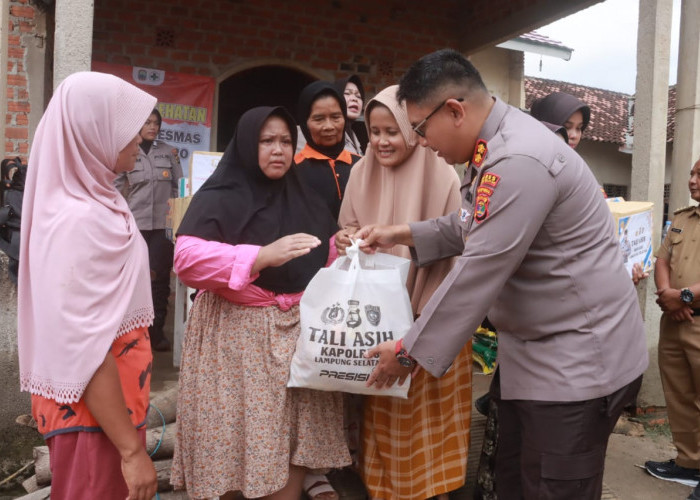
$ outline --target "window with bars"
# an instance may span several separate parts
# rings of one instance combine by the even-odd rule
[[[628,189],[626,185],[607,184],[603,184],[603,189],[609,198],[622,197],[627,199]]]

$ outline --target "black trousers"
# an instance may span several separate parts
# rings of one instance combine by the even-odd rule
[[[151,275],[151,286],[155,316],[153,326],[149,328],[151,344],[154,345],[164,338],[163,331],[167,315],[167,309],[170,292],[170,275],[173,264],[174,245],[166,236],[164,228],[156,230],[142,230],[141,233],[148,246],[149,260]]]
[[[499,500],[524,499],[556,500],[567,499],[597,500],[601,498],[605,456],[609,437],[624,407],[634,402],[642,382],[642,376],[606,397],[574,402],[554,402],[523,400],[500,400],[500,390],[492,385],[491,393],[498,407],[498,440],[495,464],[496,492]]]

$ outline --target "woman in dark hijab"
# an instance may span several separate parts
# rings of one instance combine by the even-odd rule
[[[299,169],[299,173],[305,183],[316,191],[326,202],[336,221],[352,165],[359,161],[360,157],[346,150],[344,137],[346,120],[346,102],[331,82],[317,81],[310,84],[302,90],[298,105],[298,118],[301,130],[308,144],[293,158]]]
[[[560,137],[568,144],[568,134],[566,129],[563,125],[558,125],[547,122],[542,122],[543,125]]]
[[[589,106],[579,99],[569,94],[561,92],[554,92],[533,102],[531,108],[531,115],[538,120],[565,127],[567,132],[568,140],[569,145],[573,148],[577,147],[580,141],[582,133],[588,125],[590,120],[590,110]]]
[[[341,393],[286,388],[292,356],[300,330],[298,304],[305,287],[317,271],[332,261],[335,251],[330,241],[338,227],[323,201],[301,181],[292,160],[297,128],[291,116],[282,108],[261,107],[245,113],[215,172],[195,195],[178,231],[175,253],[175,270],[183,283],[200,290],[189,317],[183,350],[178,407],[177,444],[174,456],[171,482],[178,488],[186,488],[191,498],[234,498],[234,491],[241,491],[246,498],[299,498],[306,469],[343,467],[351,463],[344,437]]]
[[[345,98],[347,110],[347,120],[345,130],[345,148],[352,153],[362,156],[368,142],[368,137],[366,129],[363,122],[357,120],[362,116],[365,99],[365,93],[363,85],[360,79],[356,74],[351,76],[341,79],[335,81],[335,86],[338,91]]]

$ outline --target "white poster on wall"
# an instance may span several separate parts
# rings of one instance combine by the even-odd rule
[[[186,193],[193,196],[215,170],[223,154],[219,152],[194,151],[191,156],[189,172],[189,188]]]

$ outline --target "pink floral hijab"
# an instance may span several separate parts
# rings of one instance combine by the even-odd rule
[[[21,389],[64,403],[78,401],[95,372],[102,363],[114,339],[136,328],[151,325],[153,316],[147,248],[125,200],[113,185],[118,155],[137,134],[157,103],[155,98],[115,76],[91,72],[72,74],[58,86],[36,131],[30,156],[23,203],[18,290],[18,340]]]

